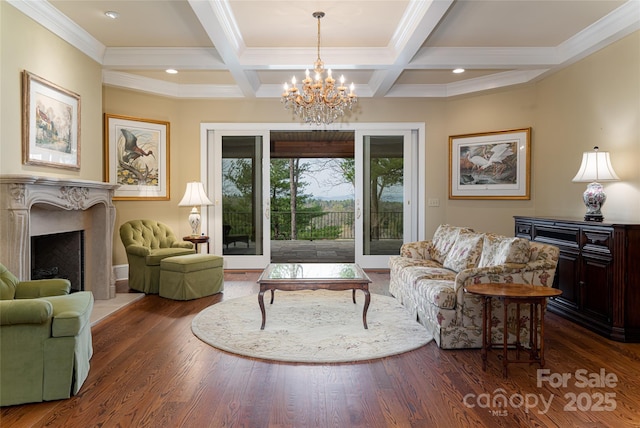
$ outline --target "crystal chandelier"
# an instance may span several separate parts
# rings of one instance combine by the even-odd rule
[[[319,125],[324,124],[330,124],[342,116],[357,103],[357,97],[354,91],[354,83],[350,85],[348,93],[344,84],[345,80],[344,76],[340,76],[340,85],[336,87],[332,74],[331,69],[327,69],[327,77],[324,78],[325,71],[323,62],[320,57],[320,19],[326,15],[323,11],[313,12],[313,17],[317,18],[318,26],[317,59],[314,64],[315,78],[311,79],[308,68],[306,72],[306,76],[302,83],[302,91],[297,90],[295,75],[291,81],[291,87],[285,82],[281,100],[284,104],[286,109],[290,109],[306,123]]]

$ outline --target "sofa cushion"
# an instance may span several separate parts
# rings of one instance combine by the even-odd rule
[[[430,257],[443,265],[448,253],[454,244],[458,236],[461,231],[468,232],[473,232],[473,229],[452,226],[447,224],[444,224],[439,226],[434,235],[432,240],[432,244],[428,249]]]
[[[223,257],[211,254],[189,254],[187,255],[169,257],[162,259],[160,263],[162,271],[170,271],[182,273],[186,273],[223,267]]]
[[[459,234],[452,247],[447,254],[443,266],[446,268],[459,272],[465,269],[472,268],[477,265],[482,250],[483,240],[483,234],[475,233],[469,233],[465,232]]]
[[[484,238],[482,253],[477,267],[485,267],[496,266],[508,263],[512,263],[523,264],[529,262],[531,257],[531,248],[529,240],[521,238],[508,237],[487,233]]]
[[[152,249],[150,254],[146,258],[146,266],[159,266],[162,260],[168,257],[179,256],[193,254],[196,252],[192,249],[178,248],[159,248],[155,249]]]
[[[407,258],[420,259],[430,259],[429,250],[430,246],[432,245],[431,241],[415,241],[417,242],[404,243],[401,247],[400,252],[400,256]]]
[[[389,265],[390,269],[396,271],[409,267],[423,267],[440,268],[443,266],[441,264],[432,260],[428,259],[416,259],[407,257],[397,256],[391,256],[389,260]]]
[[[450,270],[440,267],[420,267],[416,266],[416,267],[403,268],[399,273],[400,279],[406,284],[415,284],[418,280],[425,279],[443,280],[453,282],[455,281],[456,273]]]
[[[416,282],[416,288],[420,296],[425,299],[427,303],[434,305],[439,308],[446,309],[454,309],[456,305],[456,293],[453,286],[453,282],[449,280],[429,279],[425,278]]]

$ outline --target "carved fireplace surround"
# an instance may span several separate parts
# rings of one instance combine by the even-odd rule
[[[2,174],[0,178],[0,261],[21,280],[31,279],[31,237],[80,230],[84,231],[85,239],[85,275],[84,282],[85,290],[92,291],[95,298],[104,300],[115,297],[115,279],[112,266],[112,246],[116,212],[112,200],[113,194],[118,185],[84,180]]]

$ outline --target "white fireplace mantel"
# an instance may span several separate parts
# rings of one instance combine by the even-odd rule
[[[78,230],[85,231],[85,289],[93,292],[95,299],[109,299],[115,297],[115,279],[112,266],[112,246],[116,212],[112,201],[113,193],[120,186],[107,183],[84,180],[23,175],[10,175],[2,174],[0,180],[0,261],[21,280],[31,279],[31,237],[36,236]]]

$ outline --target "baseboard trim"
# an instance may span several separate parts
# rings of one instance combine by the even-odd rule
[[[128,264],[123,264],[125,265],[114,265],[113,268],[114,276],[116,281],[127,280],[128,278],[128,272],[129,268]]]

